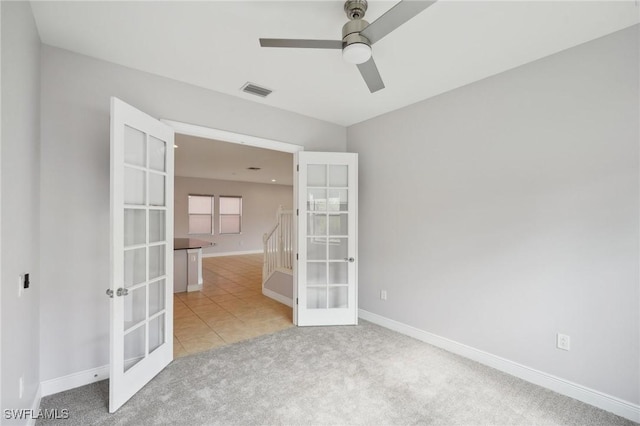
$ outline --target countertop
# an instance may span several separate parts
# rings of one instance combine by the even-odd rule
[[[179,250],[194,249],[212,246],[213,244],[212,242],[208,241],[191,238],[174,238],[174,250]]]

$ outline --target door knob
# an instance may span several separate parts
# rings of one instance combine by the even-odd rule
[[[112,289],[107,289],[106,291],[106,295],[107,295],[111,298],[113,298],[113,295],[114,293]]]
[[[124,296],[128,295],[129,292],[128,289],[124,288],[118,288],[116,294],[118,296]]]
[[[352,263],[356,260],[352,257],[348,257],[350,258],[344,258],[344,262],[345,261]]]

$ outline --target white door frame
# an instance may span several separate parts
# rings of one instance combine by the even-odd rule
[[[166,119],[159,120],[173,128],[176,134],[181,134],[215,140],[230,143],[284,152],[295,154],[292,164],[292,168],[294,179],[293,196],[294,204],[296,203],[297,179],[295,153],[304,151],[304,147],[300,145],[244,134],[177,121]],[[297,276],[297,262],[293,261],[293,323],[297,326],[297,309],[296,302],[297,283],[295,279]],[[293,220],[293,230],[294,252],[297,252],[297,220]]]
[[[223,130],[181,122],[165,119],[160,119],[160,121],[174,128],[175,133],[182,134],[216,140],[224,142],[244,145],[272,150],[293,153],[305,150],[303,146],[260,137],[254,136]]]

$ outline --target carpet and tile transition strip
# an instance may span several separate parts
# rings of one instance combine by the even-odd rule
[[[68,409],[71,417],[66,420],[38,421],[38,425],[140,425],[163,424],[201,425],[220,424],[269,425],[335,425],[394,425],[417,424],[454,425],[636,425],[623,418],[376,325],[362,321],[361,325],[336,327],[294,327],[279,332],[177,359],[173,362],[115,414],[108,414],[108,381],[103,381],[47,397],[42,400],[41,409]]]

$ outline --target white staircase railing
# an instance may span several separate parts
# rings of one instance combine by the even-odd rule
[[[293,214],[292,210],[285,210],[280,206],[276,214],[276,223],[272,229],[263,236],[264,253],[263,276],[263,283],[268,279],[275,270],[279,269],[288,270],[292,270],[293,262]]]

